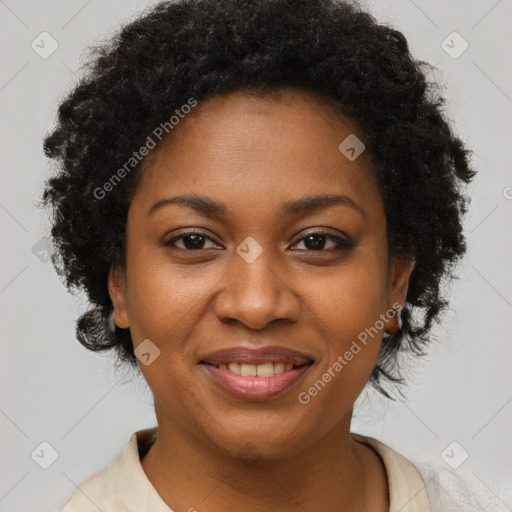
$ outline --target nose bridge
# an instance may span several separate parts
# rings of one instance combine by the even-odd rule
[[[269,249],[258,249],[251,240],[242,242],[233,256],[234,260],[232,268],[225,278],[222,290],[218,296],[215,306],[215,313],[220,320],[230,319],[239,321],[252,329],[260,329],[274,320],[280,318],[294,321],[298,318],[299,310],[298,300],[283,277],[279,275],[280,266],[275,257],[275,252]]]
[[[249,262],[241,258],[234,264],[233,271],[236,275],[236,292],[240,298],[244,296],[258,300],[262,302],[275,302],[280,293],[280,289],[283,285],[276,267],[275,260],[272,255],[270,250],[266,250],[265,254],[261,253],[254,261]]]

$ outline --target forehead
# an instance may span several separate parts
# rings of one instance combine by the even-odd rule
[[[339,113],[317,96],[304,91],[289,88],[266,94],[259,94],[249,91],[238,91],[213,97],[199,104],[179,122],[148,156],[142,167],[142,174],[134,201],[148,208],[156,201],[177,193],[197,194],[220,198],[233,204],[252,205],[256,209],[309,195],[336,193],[350,196],[357,202],[373,201],[378,203],[380,197],[370,159],[364,152],[354,160],[350,160],[338,147],[348,137],[364,140],[364,136],[355,122]]]

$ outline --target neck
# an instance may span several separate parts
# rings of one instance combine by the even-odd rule
[[[230,510],[247,509],[254,511],[279,510],[283,512],[302,510],[365,510],[369,503],[373,503],[373,511],[387,510],[387,484],[382,485],[382,468],[378,470],[373,452],[355,441],[349,435],[350,417],[340,422],[336,429],[328,433],[311,445],[291,456],[275,460],[241,458],[227,453],[211,443],[200,439],[173,421],[159,422],[159,432],[157,440],[142,460],[142,466],[149,479],[165,503],[174,510],[219,512],[225,511],[227,502]],[[373,497],[368,497],[369,486],[364,485],[369,478],[372,483]]]

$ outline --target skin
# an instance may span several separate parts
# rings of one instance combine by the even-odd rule
[[[194,509],[212,512],[242,509],[261,511],[389,510],[387,473],[378,455],[349,436],[353,404],[367,382],[376,363],[384,330],[390,327],[390,322],[305,406],[297,400],[298,393],[311,387],[349,348],[360,332],[371,326],[397,302],[403,306],[414,261],[388,257],[384,205],[367,153],[350,162],[337,147],[351,133],[365,140],[357,125],[312,94],[290,88],[271,95],[259,96],[243,91],[213,97],[195,107],[146,158],[128,215],[126,264],[110,270],[109,287],[118,326],[130,329],[135,348],[147,338],[159,348],[161,354],[149,366],[139,364],[153,395],[159,430],[158,439],[142,460],[142,467],[161,497],[176,512]],[[207,352],[235,346],[282,345],[311,355],[315,361],[298,385],[281,396],[266,401],[246,401],[233,397],[216,384],[198,362]],[[308,214],[283,217],[279,211],[283,202],[323,194],[348,195],[361,210],[340,203]],[[187,206],[167,205],[147,215],[156,201],[181,194],[207,196],[226,205],[226,218],[202,215]],[[210,237],[195,250],[186,249],[184,238],[176,241],[174,248],[163,244],[183,232],[198,230]],[[249,235],[262,247],[262,253],[250,265],[235,250]],[[357,245],[339,250],[331,239],[305,239],[312,230],[340,237],[349,236]]]

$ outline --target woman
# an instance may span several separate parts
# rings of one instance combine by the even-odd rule
[[[164,2],[128,25],[109,43],[97,48],[87,74],[60,107],[57,127],[45,140],[45,155],[59,161],[59,173],[48,181],[43,200],[53,211],[52,235],[57,251],[54,263],[69,287],[85,289],[93,307],[78,320],[77,335],[80,342],[95,352],[115,348],[121,360],[139,367],[153,394],[158,427],[135,432],[123,451],[107,466],[82,484],[61,511],[219,511],[223,510],[279,511],[426,511],[462,509],[462,503],[439,503],[440,496],[412,463],[379,441],[349,432],[353,406],[368,380],[387,396],[402,382],[396,359],[403,353],[424,354],[430,329],[447,304],[438,287],[465,250],[461,221],[468,201],[460,189],[474,177],[466,149],[441,114],[442,103],[400,32],[379,24],[355,5],[331,0],[215,0]]]

